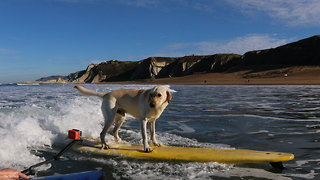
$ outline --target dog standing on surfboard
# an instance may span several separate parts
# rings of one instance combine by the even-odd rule
[[[172,98],[172,96],[167,87],[159,85],[149,89],[143,89],[139,90],[135,89],[121,89],[113,91],[109,93],[98,92],[92,91],[81,86],[76,86],[74,87],[82,94],[86,96],[94,96],[102,98],[103,100],[101,108],[104,117],[105,123],[104,127],[100,135],[102,145],[102,149],[111,149],[108,145],[105,140],[105,135],[112,125],[114,123],[113,135],[117,141],[121,141],[121,139],[118,135],[118,132],[123,123],[125,119],[125,114],[127,113],[131,115],[140,121],[141,131],[144,148],[144,152],[153,152],[148,143],[147,134],[146,128],[148,123],[152,142],[156,146],[161,146],[161,144],[157,141],[155,131],[155,122],[160,116],[169,103]]]

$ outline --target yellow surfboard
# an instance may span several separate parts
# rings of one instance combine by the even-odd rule
[[[155,160],[164,161],[173,161],[196,162],[215,162],[225,164],[252,163],[270,163],[275,167],[281,168],[282,164],[277,164],[277,162],[288,161],[294,159],[294,155],[291,153],[273,152],[261,151],[238,149],[223,149],[203,148],[181,147],[170,146],[152,147],[153,151],[151,153],[147,153],[143,151],[143,145],[121,144],[111,143],[110,145],[111,149],[105,150],[101,150],[101,144],[96,144],[90,145],[83,144],[76,147],[79,150],[89,152],[100,155],[124,157],[125,158],[135,158]]]

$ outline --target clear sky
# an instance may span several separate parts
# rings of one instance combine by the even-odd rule
[[[271,48],[312,36],[320,34],[320,0],[315,0],[0,0],[0,83],[11,83],[37,79],[43,77],[54,75],[64,75],[85,69],[90,64],[115,59],[122,61],[130,61],[141,60],[151,56],[161,56],[172,57],[196,54],[203,55],[222,53],[233,53],[242,54],[247,51]]]

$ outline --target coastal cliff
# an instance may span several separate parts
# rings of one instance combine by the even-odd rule
[[[320,66],[320,35],[316,35],[296,42],[291,43],[275,48],[262,50],[250,51],[243,55],[235,54],[194,55],[179,57],[150,57],[146,59],[138,61],[124,61],[112,60],[95,64],[91,64],[84,70],[69,74],[64,80],[65,83],[99,83],[108,82],[131,81],[143,81],[161,78],[180,77],[194,74],[205,73],[225,73],[243,70],[248,70],[247,74],[243,75],[243,78],[254,77],[252,74],[262,71],[280,69],[296,66]],[[63,81],[59,76],[59,82]],[[286,73],[285,71],[281,71],[281,73]]]
[[[175,57],[174,58],[168,57],[150,57],[146,59],[139,61],[126,61],[126,62],[114,60],[103,62],[99,64],[92,64],[88,66],[86,70],[76,72],[68,75],[67,80],[68,82],[77,83],[97,83],[104,82],[123,81],[127,81],[151,79],[159,78],[178,77],[192,74],[197,73],[220,72],[225,71],[234,65],[238,64],[242,56],[235,54],[214,54],[216,55],[199,56],[191,55],[193,56]]]

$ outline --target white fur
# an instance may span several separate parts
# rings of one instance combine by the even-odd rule
[[[147,152],[151,152],[152,150],[148,144],[146,126],[149,124],[151,139],[154,145],[161,146],[161,144],[157,141],[155,133],[155,122],[157,118],[159,118],[163,111],[169,103],[172,98],[172,96],[167,88],[164,86],[159,85],[151,89],[146,90],[146,89],[141,90],[133,89],[121,89],[113,91],[109,93],[105,93],[92,91],[85,88],[81,86],[76,86],[74,87],[82,94],[86,96],[95,96],[99,97],[103,99],[102,105],[101,107],[105,122],[104,128],[100,134],[100,137],[103,149],[108,149],[110,148],[105,141],[105,136],[108,131],[114,122],[115,125],[113,131],[114,136],[117,141],[121,141],[120,137],[118,136],[118,132],[123,123],[125,119],[125,114],[127,113],[131,115],[140,121],[142,138],[143,139],[144,149]]]

